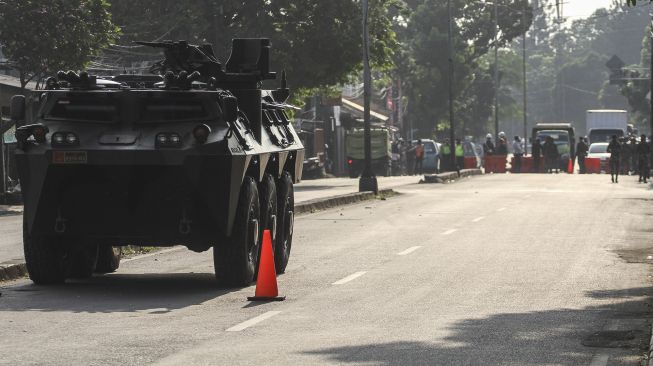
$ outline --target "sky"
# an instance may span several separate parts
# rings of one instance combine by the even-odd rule
[[[586,17],[591,15],[596,9],[604,7],[607,8],[612,4],[612,0],[565,0],[563,9],[565,18],[566,17],[572,18],[569,20],[574,20],[582,17]]]

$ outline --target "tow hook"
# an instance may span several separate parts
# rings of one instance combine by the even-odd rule
[[[191,231],[191,225],[192,221],[187,218],[186,211],[184,208],[182,211],[181,219],[179,225],[179,233],[183,235],[188,235]]]

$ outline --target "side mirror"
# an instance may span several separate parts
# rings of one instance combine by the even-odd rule
[[[224,120],[228,122],[233,122],[237,120],[238,116],[238,103],[236,97],[229,96],[221,99],[222,115]]]
[[[11,98],[10,111],[10,119],[18,124],[22,124],[25,120],[26,110],[26,101],[25,96],[21,95],[15,95]]]

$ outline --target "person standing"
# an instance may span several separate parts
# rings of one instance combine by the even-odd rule
[[[552,137],[547,135],[543,148],[545,159],[545,166],[548,173],[553,173],[554,169],[557,174],[558,173],[559,165],[559,154],[558,149]]]
[[[423,174],[422,173],[422,166],[424,155],[424,147],[421,139],[418,139],[417,144],[415,147],[415,157],[414,174],[419,175]]]
[[[508,154],[508,151],[506,139],[504,137],[500,137],[496,151],[497,155],[504,155],[504,156]]]
[[[488,133],[486,137],[486,141],[483,145],[483,149],[485,157],[486,156],[494,155],[495,153],[495,146],[493,142],[492,141],[492,135]]]
[[[514,167],[513,172],[516,173],[521,173],[522,158],[524,154],[524,150],[519,136],[515,136],[514,139],[512,146],[513,153],[514,159]]]
[[[464,168],[464,150],[460,139],[456,139],[455,153],[456,163],[456,170],[458,171]]]
[[[415,155],[416,149],[411,140],[407,143],[406,152],[406,161],[407,175],[413,175],[416,153]]]
[[[622,146],[618,141],[616,135],[612,135],[612,139],[608,146],[607,151],[610,155],[610,170],[612,183],[618,183],[618,179],[620,166],[621,152]]]
[[[441,170],[445,172],[450,170],[449,169],[449,168],[451,160],[451,154],[450,141],[447,139],[445,139],[444,142],[441,147],[441,151],[440,164]]]
[[[651,152],[651,148],[646,139],[646,135],[641,135],[641,140],[636,149],[638,160],[639,182],[647,183],[647,181],[650,177],[649,176],[650,172],[649,163],[649,157]]]
[[[619,141],[621,145],[622,149],[621,162],[620,161],[621,167],[620,174],[625,175],[630,175],[630,162],[632,154],[631,146],[628,143],[628,139],[620,138]]]
[[[576,147],[576,151],[578,163],[579,164],[580,174],[586,174],[585,159],[586,158],[588,151],[588,147],[583,137],[580,137],[578,143]]]
[[[533,170],[536,174],[540,172],[540,168],[542,151],[542,147],[541,142],[539,138],[537,138],[533,144],[532,147],[533,166]]]

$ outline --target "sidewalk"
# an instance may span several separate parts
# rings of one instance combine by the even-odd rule
[[[374,198],[372,193],[358,193],[358,187],[359,179],[341,178],[323,178],[325,179],[307,180],[295,185],[295,205],[299,214],[353,203]],[[0,205],[0,281],[19,277],[25,274],[25,270],[22,245],[22,206],[16,206]],[[425,176],[377,177],[379,192],[388,194],[394,188],[418,183],[436,175]],[[449,180],[452,173],[439,174],[439,181]]]

